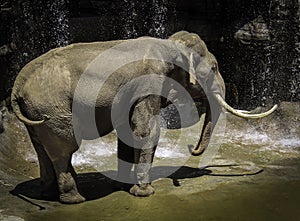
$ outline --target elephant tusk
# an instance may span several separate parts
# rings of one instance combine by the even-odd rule
[[[251,114],[251,112],[250,111],[242,110],[235,109],[238,113],[247,114]]]
[[[254,119],[261,118],[265,117],[269,115],[275,111],[277,109],[278,105],[274,105],[271,109],[265,112],[258,114],[249,114],[249,112],[245,111],[237,110],[233,108],[225,102],[225,100],[218,94],[216,94],[214,95],[217,100],[222,107],[223,107],[229,112],[239,117],[246,118]]]

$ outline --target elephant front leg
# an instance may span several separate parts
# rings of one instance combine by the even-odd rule
[[[135,166],[135,171],[137,183],[130,189],[130,193],[136,196],[148,196],[153,195],[155,191],[151,184],[150,175],[149,175],[152,165],[154,154],[156,147],[156,146],[152,148],[137,150],[137,154],[138,162]]]
[[[118,190],[126,190],[130,187],[129,186],[128,184],[132,184],[134,181],[131,175],[131,170],[134,164],[134,150],[132,141],[128,142],[123,142],[122,139],[118,138],[118,172],[117,177],[114,188]],[[117,131],[119,137],[123,131],[122,130],[118,128]],[[124,134],[128,137],[132,135],[130,134],[126,133],[128,134]]]
[[[150,172],[152,165],[153,160],[156,147],[158,142],[160,130],[159,123],[159,101],[157,101],[155,97],[148,97],[139,102],[135,107],[133,113],[131,121],[132,128],[133,132],[135,153],[135,172],[137,183],[130,189],[130,193],[136,196],[149,196],[154,194],[154,189],[151,185],[150,176]]]

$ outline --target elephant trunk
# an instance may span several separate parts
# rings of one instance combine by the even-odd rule
[[[194,149],[192,151],[192,155],[197,156],[201,155],[207,148],[209,144],[213,129],[215,124],[212,121],[212,116],[211,111],[209,103],[207,106],[205,118],[203,126],[201,132],[200,139],[198,143]]]
[[[212,121],[208,122],[206,126],[204,126],[202,130],[201,137],[197,145],[192,151],[192,155],[197,156],[201,155],[206,149],[208,146],[210,139],[212,131]]]
[[[191,96],[194,100],[200,100],[203,102],[206,107],[206,113],[204,123],[201,131],[200,138],[196,146],[192,151],[192,155],[197,156],[201,155],[206,149],[208,146],[212,132],[214,127],[214,122],[213,124],[211,115],[212,117],[210,106],[207,99],[206,95],[200,84],[194,83],[196,84],[189,83],[188,86],[188,90]]]

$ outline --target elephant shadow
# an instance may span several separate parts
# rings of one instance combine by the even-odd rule
[[[117,171],[110,170],[112,171],[99,172],[83,173],[78,174],[77,178],[78,186],[81,194],[85,197],[87,201],[99,199],[106,196],[118,191],[126,191],[128,192],[132,184],[123,184],[121,188],[115,188],[116,182],[113,178],[117,176]],[[203,176],[211,173],[211,171],[206,169],[193,168],[185,166],[178,168],[179,167],[161,166],[156,166],[158,167],[153,167],[150,176],[152,181],[162,178],[168,178],[172,179],[175,186],[179,185],[178,179],[193,178]],[[40,181],[40,178],[29,180],[21,183],[16,186],[10,193],[28,202],[27,198],[39,200],[54,201],[58,201],[58,193],[53,192],[52,194],[42,194],[42,187]]]
[[[132,185],[133,184],[123,184],[121,188],[116,188],[116,181],[112,178],[117,176],[117,171],[110,170],[110,171],[86,173],[80,173],[77,178],[79,191],[85,197],[87,201],[99,199],[118,191],[124,191],[128,192]],[[152,168],[150,175],[151,181],[157,180],[161,178],[168,178],[172,180],[174,186],[180,186],[179,180],[189,178],[195,178],[200,177],[205,175],[210,176],[245,176],[245,174],[215,174],[207,168],[202,168],[202,169],[185,166],[180,167],[164,166],[157,166]],[[30,203],[33,203],[26,198],[39,200],[54,201],[58,201],[58,192],[46,195],[42,193],[42,188],[40,184],[40,178],[35,179],[23,182],[17,185],[10,193]],[[232,165],[217,165],[209,167],[223,167],[230,166]],[[263,171],[261,170],[254,173],[246,174],[249,175],[255,175]]]

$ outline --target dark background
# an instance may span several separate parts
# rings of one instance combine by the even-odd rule
[[[1,7],[0,16],[0,102],[9,97],[15,77],[23,66],[33,59],[53,48],[67,45],[76,42],[102,41],[116,39],[127,39],[146,35],[164,38],[179,30],[185,30],[197,33],[205,40],[209,49],[217,58],[219,62],[220,70],[227,84],[228,92],[227,100],[233,105],[243,108],[249,108],[259,105],[267,105],[284,101],[300,101],[299,85],[300,53],[299,33],[300,27],[300,6],[298,0],[150,0],[141,1],[135,0],[80,0],[76,1],[66,0],[0,0]],[[255,30],[250,31],[250,35],[257,36],[249,44],[245,44],[235,37],[235,33],[245,25],[259,17],[261,21],[263,29],[268,32],[269,39],[261,40],[259,35],[255,35]]]

